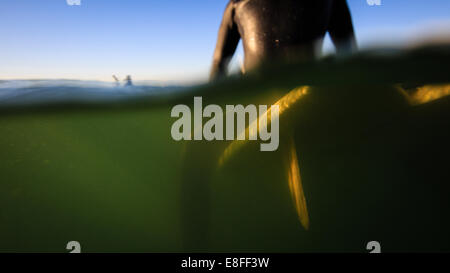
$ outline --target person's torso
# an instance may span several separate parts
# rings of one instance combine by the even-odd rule
[[[246,68],[251,68],[265,59],[272,58],[294,59],[305,58],[314,58],[317,44],[321,42],[326,32],[329,20],[333,0],[233,0],[234,10],[234,19],[238,27],[243,43],[245,54],[245,64]]]

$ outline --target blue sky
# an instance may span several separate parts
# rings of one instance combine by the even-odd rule
[[[0,0],[0,79],[60,78],[77,79],[110,80],[113,73],[123,78],[129,73],[139,80],[176,81],[188,81],[206,78],[213,53],[218,28],[227,0],[81,0],[81,6],[68,6],[65,0]],[[382,0],[382,6],[369,6],[365,0],[348,0],[352,13],[358,41],[362,47],[386,44],[406,44],[406,42],[444,31],[444,25],[450,30],[450,0]],[[330,44],[326,42],[325,48],[329,52]],[[236,55],[242,55],[242,49]]]

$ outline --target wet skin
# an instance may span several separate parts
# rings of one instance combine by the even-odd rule
[[[241,38],[245,54],[244,69],[247,71],[268,60],[297,61],[315,58],[324,36],[328,32],[336,48],[338,54],[352,52],[356,47],[353,26],[349,9],[345,0],[231,0],[227,5],[219,31],[211,73],[211,80],[226,75],[227,66],[235,51]]]

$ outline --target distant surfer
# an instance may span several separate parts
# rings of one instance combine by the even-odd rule
[[[112,76],[115,81],[116,86],[119,86],[120,85],[120,81],[116,75],[112,75]]]
[[[128,75],[125,79],[125,86],[133,86],[132,80],[130,75]]]
[[[232,57],[241,38],[245,52],[244,63],[244,70],[247,71],[259,65],[264,61],[272,60],[291,61],[297,61],[313,59],[318,55],[318,50],[321,46],[325,33],[329,33],[338,54],[353,52],[357,48],[351,16],[346,0],[230,0],[226,8],[220,28],[211,71],[211,79],[215,79],[226,74],[228,64]]]

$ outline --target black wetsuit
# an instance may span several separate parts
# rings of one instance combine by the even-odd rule
[[[242,39],[245,55],[244,65],[246,70],[253,68],[265,60],[272,59],[287,61],[295,61],[314,58],[317,54],[317,49],[321,47],[322,40],[328,30],[338,53],[349,52],[356,48],[353,26],[349,9],[345,0],[231,0],[226,8],[220,29],[211,72],[212,79],[225,75],[228,63],[235,51],[240,39]]]

